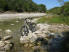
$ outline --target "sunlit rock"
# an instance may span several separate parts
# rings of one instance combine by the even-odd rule
[[[30,43],[35,41],[37,38],[37,36],[33,33],[29,33],[28,36],[21,36],[20,39],[20,43],[26,43],[30,42]]]
[[[2,30],[3,29],[0,29],[0,33]]]
[[[34,34],[35,35],[38,37],[45,37],[46,35],[40,31],[35,31]]]
[[[12,46],[12,44],[6,44],[4,47],[7,52],[8,49],[9,51]]]
[[[47,24],[38,24],[36,25],[40,28],[38,30],[32,33],[30,30],[28,36],[21,36],[20,41],[21,43],[34,42],[37,38],[41,37],[45,38],[46,36],[47,31],[48,33],[48,29],[49,25]]]
[[[30,42],[29,41],[28,37],[26,36],[21,36],[20,39],[20,43],[22,44]]]
[[[0,41],[0,50],[5,50],[3,51],[10,50],[10,46],[11,48],[12,44],[7,43],[4,41]]]
[[[30,32],[28,36],[30,42],[33,42],[37,39],[37,35],[33,34],[35,33]]]
[[[9,24],[13,26],[14,25],[16,24]]]
[[[37,24],[37,27],[39,27],[39,30],[42,31],[48,31],[48,29],[50,25],[46,24]]]
[[[3,50],[1,51],[6,51],[11,50],[11,48],[15,45],[10,41],[11,37],[12,36],[7,36],[3,37],[0,41],[0,51]]]
[[[15,21],[18,23],[20,21]]]
[[[61,26],[64,26],[64,24],[61,24]]]
[[[5,46],[5,42],[4,41],[0,41],[0,48]]]
[[[4,31],[6,32],[4,33],[9,34],[13,32],[9,29],[8,29]]]
[[[3,37],[3,40],[8,40],[12,38],[12,36],[10,35]]]
[[[30,44],[26,43],[25,42],[24,47],[28,47],[27,48],[30,46],[28,45]]]

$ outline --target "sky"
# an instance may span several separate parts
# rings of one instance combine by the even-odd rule
[[[40,4],[44,4],[46,6],[47,10],[48,10],[55,7],[60,7],[62,5],[56,0],[33,0],[35,3]],[[69,0],[64,0],[64,2],[69,1]]]

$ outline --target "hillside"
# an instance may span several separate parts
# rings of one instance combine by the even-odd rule
[[[9,11],[24,12],[46,12],[46,8],[45,5],[41,4],[38,5],[31,0],[0,0],[0,12]]]

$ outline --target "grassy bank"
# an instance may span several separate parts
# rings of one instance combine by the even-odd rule
[[[51,23],[59,24],[63,23],[61,24],[65,24],[69,25],[69,16],[63,16],[53,15],[55,16],[52,16],[48,17],[50,16],[45,16],[37,20],[37,23]]]

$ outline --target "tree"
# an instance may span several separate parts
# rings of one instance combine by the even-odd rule
[[[38,6],[38,11],[41,12],[46,12],[46,8],[45,5],[41,4],[39,5]]]
[[[51,9],[50,8],[49,12],[52,13],[60,15],[61,13],[61,7],[56,7]]]
[[[64,8],[64,15],[67,16],[69,15],[69,2],[65,2],[64,4],[65,5],[61,7]]]
[[[22,12],[42,12],[42,9],[44,13],[46,10],[45,5],[41,5],[43,4],[39,5],[35,3],[31,0],[0,0],[0,10],[6,11],[11,10],[11,11],[14,10],[12,11]],[[39,10],[40,8],[40,11]]]
[[[63,5],[60,7],[56,7],[49,10],[49,12],[56,14],[62,15],[61,14],[65,16],[69,16],[69,2],[65,2],[64,5]]]

